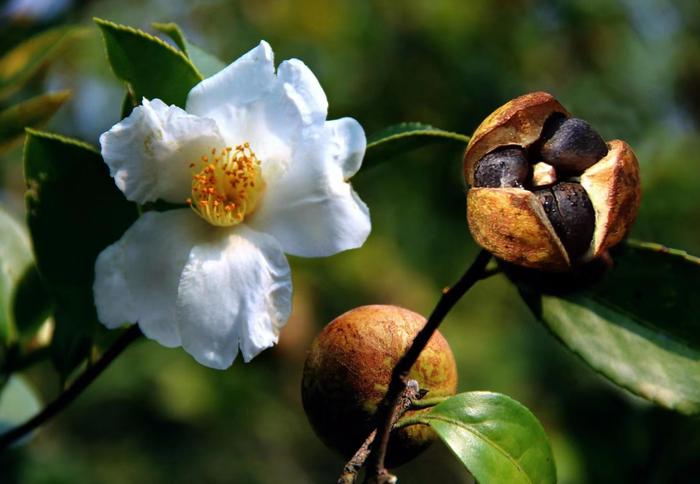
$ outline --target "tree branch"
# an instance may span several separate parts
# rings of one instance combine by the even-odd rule
[[[377,436],[372,444],[368,463],[367,482],[395,482],[395,478],[388,473],[384,463],[391,430],[394,422],[399,419],[396,415],[400,407],[399,402],[402,392],[406,389],[408,373],[447,314],[458,301],[473,285],[484,277],[484,271],[492,256],[487,250],[482,250],[472,264],[457,283],[452,287],[444,290],[441,298],[424,326],[415,337],[411,345],[403,356],[394,367],[387,392],[377,412]]]
[[[60,412],[79,396],[111,363],[117,357],[135,340],[142,335],[138,325],[134,324],[125,331],[102,355],[97,361],[77,377],[71,385],[39,413],[24,423],[0,435],[0,452],[16,441],[43,424]]]
[[[376,436],[377,430],[374,429],[353,456],[346,464],[341,475],[336,484],[355,484],[357,475],[370,453],[370,447]],[[407,410],[411,407],[416,399],[420,398],[421,394],[417,380],[409,380],[404,391],[401,394],[398,400],[399,408],[395,414],[396,418],[392,421],[392,427],[403,414]]]

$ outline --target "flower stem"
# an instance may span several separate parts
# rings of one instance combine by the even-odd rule
[[[391,479],[384,465],[391,428],[396,420],[395,415],[399,410],[400,404],[400,396],[406,387],[408,374],[410,370],[447,314],[465,293],[477,282],[483,278],[485,269],[492,256],[488,251],[482,250],[458,282],[453,286],[444,290],[442,296],[422,329],[418,332],[411,345],[394,367],[387,392],[377,411],[377,435],[372,445],[368,463],[367,480],[374,482],[383,482],[382,476],[386,476]]]
[[[130,327],[104,352],[102,356],[77,377],[71,385],[39,413],[24,423],[0,435],[0,452],[16,441],[45,423],[59,413],[78,397],[131,343],[142,335],[139,326],[135,324]]]

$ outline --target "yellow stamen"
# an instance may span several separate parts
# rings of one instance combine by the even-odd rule
[[[263,192],[265,185],[261,175],[260,162],[250,148],[249,143],[234,147],[226,147],[220,150],[214,147],[210,151],[212,156],[203,155],[200,160],[201,164],[198,172],[193,173],[192,180],[192,197],[187,199],[187,202],[195,212],[210,223],[217,226],[231,226],[240,223],[246,216],[254,211]],[[194,167],[194,163],[189,166]]]

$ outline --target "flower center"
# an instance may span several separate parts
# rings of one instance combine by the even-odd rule
[[[261,173],[260,163],[247,142],[234,148],[227,147],[218,151],[214,147],[209,154],[201,156],[199,163],[192,163],[189,167],[193,169],[192,190],[192,197],[186,201],[198,215],[215,226],[232,226],[242,222],[245,216],[253,212],[264,190],[264,183]]]

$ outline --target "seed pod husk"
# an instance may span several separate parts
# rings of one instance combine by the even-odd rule
[[[568,116],[568,112],[564,108],[552,95],[545,92],[536,92],[521,96],[510,101],[496,110],[484,120],[476,130],[470,140],[464,158],[464,172],[466,181],[470,185],[474,184],[473,178],[476,164],[484,155],[502,146],[519,146],[526,149],[538,140],[545,122],[553,113],[560,113]]]
[[[613,140],[608,143],[609,151],[605,157],[583,173],[580,179],[581,185],[586,191],[589,197],[595,213],[595,229],[590,247],[584,259],[589,260],[600,255],[623,240],[631,228],[636,218],[641,198],[641,186],[638,161],[630,146],[622,140]]]
[[[547,271],[568,271],[604,254],[627,235],[635,218],[640,199],[639,167],[633,151],[622,141],[612,141],[606,145],[587,123],[572,118],[550,94],[538,92],[522,96],[505,104],[482,122],[471,139],[464,156],[465,180],[472,186],[467,195],[468,223],[475,241],[500,259],[529,268]],[[530,164],[532,176],[520,187],[474,186],[478,165],[491,155],[512,146],[522,147]],[[499,174],[499,182],[510,174]]]

